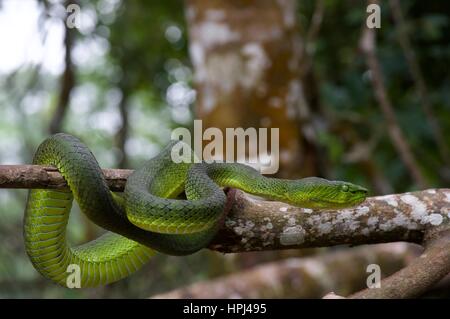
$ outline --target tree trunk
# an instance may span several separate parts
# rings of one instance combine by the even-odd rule
[[[220,129],[225,137],[225,128],[263,128],[279,128],[280,177],[294,178],[303,175],[312,175],[312,161],[306,161],[301,151],[302,141],[299,127],[298,114],[299,108],[297,103],[302,99],[302,85],[300,81],[299,61],[302,50],[302,43],[297,28],[295,0],[254,0],[250,1],[232,0],[186,0],[187,19],[190,39],[189,49],[195,72],[195,83],[197,91],[196,117],[203,120],[203,128],[216,127]]]

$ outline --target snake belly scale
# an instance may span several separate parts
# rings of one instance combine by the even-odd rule
[[[207,246],[217,232],[223,218],[226,197],[221,187],[234,187],[253,194],[307,208],[337,208],[353,206],[362,202],[366,197],[367,189],[347,182],[331,181],[315,177],[310,177],[297,180],[289,180],[264,177],[250,167],[235,163],[177,163],[171,160],[171,150],[180,141],[172,141],[154,158],[148,161],[128,178],[123,195],[114,193],[109,190],[98,162],[88,148],[76,138],[67,134],[60,133],[47,138],[39,147],[34,157],[33,164],[55,166],[67,182],[69,189],[30,189],[24,217],[24,235],[26,251],[35,269],[47,278],[63,286],[67,286],[68,265],[77,265],[80,270],[81,287],[91,287],[108,284],[126,277],[136,271],[154,255],[156,251],[173,255],[184,255],[191,254]],[[97,239],[76,247],[71,247],[65,236],[73,199],[77,201],[82,212],[93,222],[108,231]],[[178,199],[183,192],[187,199]]]

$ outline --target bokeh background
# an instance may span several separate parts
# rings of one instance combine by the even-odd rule
[[[450,77],[450,4],[445,1],[405,0],[396,8],[397,1],[381,1],[381,28],[376,31],[375,59],[378,63],[385,95],[384,99],[373,85],[376,74],[368,62],[373,57],[362,48],[367,3],[363,1],[208,1],[80,0],[76,1],[40,0],[0,0],[0,164],[30,163],[37,146],[50,134],[63,131],[77,136],[91,148],[102,167],[134,168],[153,156],[169,141],[172,128],[191,127],[194,118],[202,118],[209,127],[281,127],[281,164],[279,176],[291,178],[310,175],[347,180],[367,186],[374,195],[450,185]],[[50,297],[91,298],[106,297],[141,298],[244,269],[266,261],[301,254],[292,252],[227,255],[204,251],[183,258],[158,255],[135,275],[107,287],[83,290],[61,288],[45,280],[34,270],[25,253],[22,236],[22,221],[27,191],[0,189],[0,297]],[[70,221],[69,238],[74,244],[93,239],[101,232],[75,209]],[[80,29],[69,29],[66,24],[66,6],[76,2],[81,8]],[[266,26],[280,27],[269,38]],[[400,137],[395,137],[395,130],[401,131]]]

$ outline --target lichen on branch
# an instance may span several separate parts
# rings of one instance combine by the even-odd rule
[[[238,190],[228,191],[229,204],[231,208],[223,226],[209,248],[228,253],[236,252],[318,247],[346,244],[354,245],[398,241],[421,243],[426,231],[431,228],[448,226],[450,217],[450,189],[431,189],[417,192],[371,197],[357,207],[337,210],[317,210],[295,207],[285,203],[264,200],[255,198]],[[0,165],[0,188],[66,188],[67,184],[55,168],[35,165]],[[132,170],[103,169],[103,173],[111,190],[122,191]]]
[[[442,225],[448,225],[450,217],[450,189],[430,189],[417,192],[371,197],[357,207],[338,210],[315,210],[296,207],[284,203],[267,201],[254,198],[240,191],[234,192],[233,204],[224,226],[211,244],[209,248],[228,253],[233,252],[318,247],[346,244],[354,245],[398,241],[421,243],[424,235],[428,229]]]

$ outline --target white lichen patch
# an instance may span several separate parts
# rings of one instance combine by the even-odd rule
[[[417,219],[412,218],[407,215],[403,214],[401,211],[396,209],[395,212],[395,217],[380,224],[379,228],[384,231],[391,231],[396,229],[397,228],[402,228],[412,230],[417,229],[419,228],[419,224],[415,221]],[[429,216],[424,216],[417,221],[421,224],[424,224],[429,222]]]
[[[398,226],[403,227],[407,227],[411,224],[411,220],[404,215],[403,213],[399,212],[398,212],[394,218],[392,220],[393,223]]]
[[[446,201],[450,203],[450,193],[448,192],[443,193],[445,194],[446,200]]]
[[[242,54],[245,60],[245,70],[241,75],[243,78],[241,85],[248,89],[251,89],[257,86],[261,81],[265,70],[270,66],[271,62],[266,54],[264,49],[261,44],[255,42],[244,44],[242,50]]]
[[[287,212],[288,208],[289,207],[282,207],[278,210],[282,212]]]
[[[313,211],[313,210],[308,208],[304,208],[303,211],[303,212],[307,214],[311,214]]]
[[[240,38],[240,34],[232,30],[226,23],[215,21],[206,21],[197,25],[193,29],[193,33],[195,34],[196,38],[200,40],[207,49],[213,46],[227,43],[238,40]]]
[[[399,206],[398,205],[398,203],[396,199],[392,197],[390,198],[389,198],[385,201],[389,204],[388,205],[395,207]]]
[[[332,224],[330,222],[327,222],[319,224],[318,229],[318,235],[324,235],[330,233],[332,229]]]
[[[391,195],[387,195],[385,196],[381,196],[377,197],[377,200],[383,201],[387,203],[389,205],[393,207],[397,207],[398,206],[398,202],[397,202],[396,198]]]
[[[355,220],[356,215],[355,217],[354,211],[346,209],[343,209],[336,217],[336,219],[334,223],[342,225],[344,229],[351,230],[353,231],[357,229],[359,225],[359,222]]]
[[[193,63],[196,67],[200,67],[200,68],[204,67],[205,59],[205,55],[203,46],[198,42],[194,41],[192,41],[190,47],[189,45],[190,55]]]
[[[244,221],[240,219],[238,219],[237,224],[237,226],[235,222],[234,225],[232,227],[233,230],[237,235],[246,237],[250,238],[254,236],[254,234],[252,230],[255,226],[254,222],[250,221]]]
[[[427,191],[429,194],[436,194],[436,190],[432,189],[431,189]]]
[[[286,227],[280,235],[280,241],[281,245],[298,245],[303,243],[305,238],[306,233],[304,229],[300,226],[294,226],[292,227]]]
[[[416,220],[422,222],[422,218],[423,219],[427,217],[426,205],[415,196],[413,195],[408,194],[401,196],[400,200],[411,206],[411,216]]]
[[[368,226],[373,227],[377,225],[378,225],[379,219],[379,217],[375,216],[368,218],[367,223]]]
[[[427,221],[432,225],[436,226],[440,225],[443,221],[443,216],[440,214],[434,213],[427,216]]]
[[[363,207],[358,207],[356,210],[357,216],[361,216],[367,214],[370,210],[370,208],[366,206],[361,206]]]

